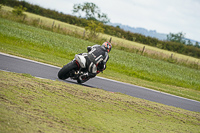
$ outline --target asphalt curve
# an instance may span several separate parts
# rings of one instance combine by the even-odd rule
[[[94,77],[96,78],[91,79],[87,82],[83,84],[83,85],[91,87],[103,89],[107,91],[115,92],[119,92],[135,97],[148,100],[151,101],[161,103],[167,105],[176,107],[192,111],[199,112],[200,112],[200,102],[193,100],[188,99],[157,91],[142,87],[129,84],[112,80],[104,78],[98,77]],[[2,53],[0,53],[0,70],[9,71],[19,73],[27,73],[37,77],[49,79],[54,80],[58,80],[57,75],[57,74],[60,69],[59,67],[54,66],[34,61]],[[76,81],[75,81],[68,79],[64,82],[72,83],[76,84]]]

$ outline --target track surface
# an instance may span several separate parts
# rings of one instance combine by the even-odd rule
[[[171,106],[177,107],[188,110],[198,112],[200,112],[200,102],[168,94],[146,88],[133,85],[116,81],[99,77],[95,77],[87,82],[83,84],[83,85],[91,87],[103,89],[107,91],[116,92],[120,92],[131,96],[140,98],[160,103]],[[57,75],[57,74],[60,69],[59,67],[53,66],[46,64],[26,59],[6,54],[0,53],[0,70],[11,71],[11,72],[22,73],[27,73],[37,77],[49,79],[54,80],[58,80]],[[65,80],[65,82],[72,83],[76,84],[76,81],[71,80],[69,79],[70,80]]]

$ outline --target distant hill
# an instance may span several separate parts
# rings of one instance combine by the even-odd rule
[[[126,31],[129,31],[134,33],[138,33],[143,35],[152,37],[156,38],[160,40],[167,40],[167,34],[161,33],[156,32],[156,30],[148,30],[144,28],[142,28],[136,27],[136,28],[128,26],[129,25],[123,25],[119,23],[109,23],[107,24],[115,27],[118,26],[122,29]],[[189,39],[194,45],[197,41],[186,38],[185,37],[186,43]]]
[[[131,27],[127,25],[123,25],[119,23],[108,23],[108,25],[111,25],[115,27],[118,26],[122,29],[126,31],[131,31],[129,32],[137,33],[147,36],[154,37],[160,40],[166,40],[167,38],[167,34],[157,33],[156,30],[148,30],[144,28],[137,28]]]

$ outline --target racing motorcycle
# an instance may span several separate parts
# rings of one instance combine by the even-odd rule
[[[81,84],[81,82],[79,78],[79,76],[85,75],[88,71],[87,67],[86,66],[86,60],[85,56],[89,55],[87,53],[83,53],[81,54],[76,54],[74,59],[72,60],[74,61],[69,62],[69,63],[62,67],[58,73],[58,78],[62,80],[64,80],[70,77],[71,79],[76,80],[77,80],[78,83]],[[111,42],[111,39],[113,38],[110,38],[109,42]],[[99,73],[98,71],[97,75]]]
[[[62,67],[58,73],[58,78],[64,80],[70,77],[71,79],[76,80],[77,80],[78,83],[81,83],[79,77],[80,76],[88,72],[87,68],[86,67],[86,61],[85,56],[87,56],[87,53],[81,53],[83,54],[79,54],[75,55],[75,59],[74,57],[73,61],[69,62],[69,63]]]

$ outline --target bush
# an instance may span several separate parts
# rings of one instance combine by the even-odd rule
[[[99,22],[91,20],[88,24],[89,25],[84,28],[86,29],[84,30],[89,31],[89,38],[95,38],[99,36],[99,33],[103,33],[104,32],[104,28],[102,28],[103,24]]]
[[[14,14],[18,16],[19,16],[26,15],[22,13],[27,10],[27,8],[22,6],[23,5],[21,5],[17,7],[15,6],[12,12]]]

